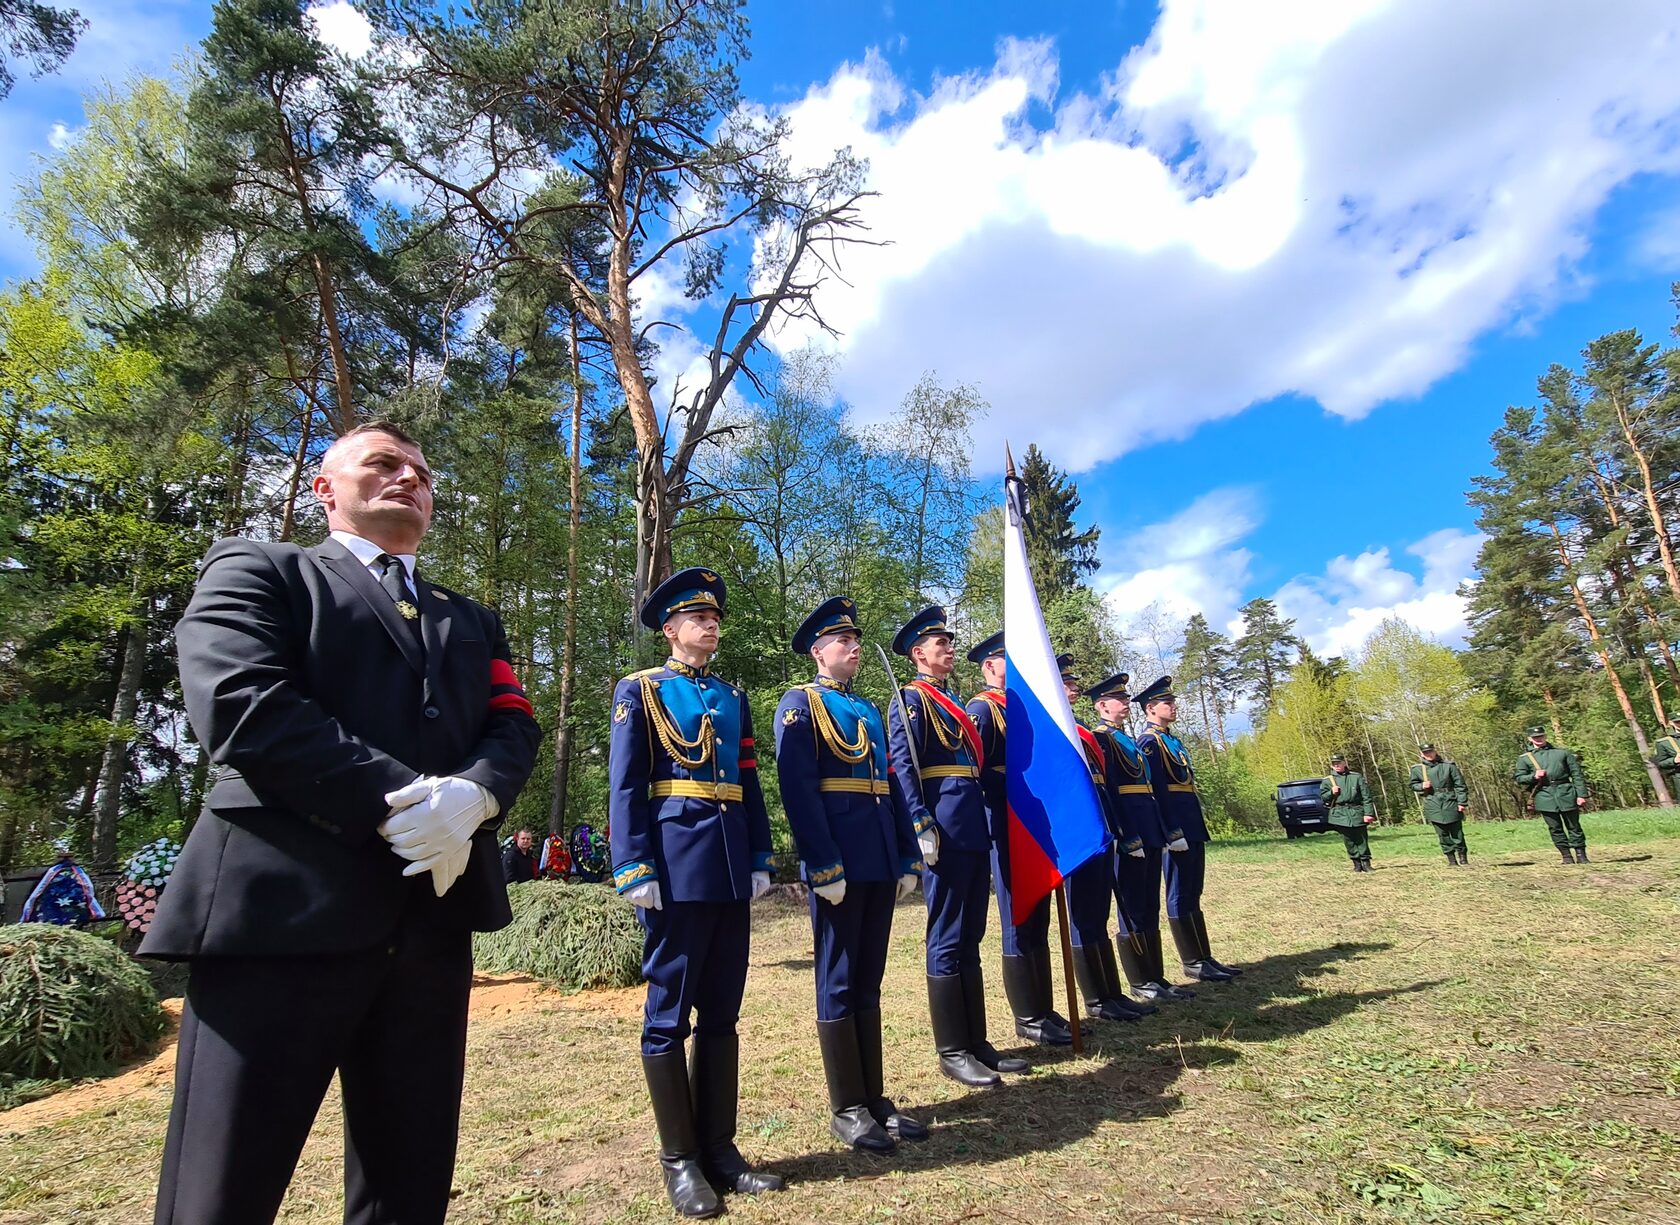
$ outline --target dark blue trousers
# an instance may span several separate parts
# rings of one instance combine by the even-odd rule
[[[1186,852],[1166,852],[1164,872],[1166,891],[1166,910],[1170,918],[1179,918],[1200,911],[1205,877],[1205,843],[1191,842]]]
[[[1103,944],[1107,939],[1113,887],[1113,849],[1109,848],[1093,857],[1067,877],[1065,882],[1072,944],[1076,947]]]
[[[1123,854],[1118,858],[1115,879],[1117,901],[1123,920],[1140,931],[1154,931],[1160,928],[1163,849],[1146,847],[1142,859]]]
[[[1018,955],[1022,948],[1048,950],[1051,898],[1048,894],[1030,913],[1025,921],[1017,926],[1012,919],[1012,898],[1005,866],[994,844],[991,854],[993,889],[998,904],[1003,955],[1007,957]]]
[[[690,1010],[696,1014],[693,1029],[706,1034],[733,1035],[736,1029],[748,965],[751,905],[745,900],[716,903],[666,901],[662,910],[637,909],[645,932],[643,970],[647,985],[641,1052],[654,1055],[680,1050],[690,1031]]]
[[[984,935],[990,887],[991,865],[989,853],[961,849],[946,841],[941,846],[937,864],[925,870],[922,878],[927,910],[926,961],[929,976],[957,975],[965,967],[972,970],[980,968],[979,947]]]
[[[815,950],[816,1005],[818,1021],[838,1020],[861,1011],[878,1010],[896,897],[897,882],[861,882],[848,880],[845,898],[838,906],[821,900],[814,891],[809,894]]]

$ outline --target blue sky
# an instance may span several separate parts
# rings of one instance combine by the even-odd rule
[[[869,157],[879,198],[869,222],[893,246],[848,260],[848,280],[819,303],[839,327],[840,387],[861,421],[881,420],[924,370],[976,385],[994,409],[977,434],[977,466],[994,469],[1001,441],[1036,442],[1077,475],[1089,514],[1104,530],[1100,581],[1122,618],[1153,603],[1225,624],[1244,599],[1274,595],[1321,652],[1351,651],[1390,612],[1454,643],[1463,631],[1457,585],[1471,576],[1476,543],[1464,493],[1506,404],[1530,400],[1537,375],[1606,330],[1631,326],[1669,340],[1668,284],[1680,275],[1680,10],[1658,0],[1635,0],[1593,11],[1570,0],[1330,0],[1266,6],[1243,0],[1168,0],[1167,4],[835,3],[753,3],[753,56],[741,74],[748,99],[792,118],[798,147],[815,160],[842,143]],[[83,0],[93,28],[59,78],[21,84],[0,109],[0,171],[8,180],[78,116],[81,89],[135,71],[158,71],[209,27],[207,3]],[[0,242],[0,277],[30,272],[27,247],[14,232]],[[788,350],[814,339],[793,330],[777,342]],[[335,3],[323,25],[353,26]]]

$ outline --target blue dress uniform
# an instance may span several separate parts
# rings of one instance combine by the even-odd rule
[[[779,788],[807,883],[820,888],[844,883],[842,900],[830,903],[812,890],[809,900],[814,938],[818,1037],[830,1096],[832,1134],[863,1151],[891,1152],[897,1139],[923,1140],[927,1130],[885,1098],[880,993],[899,882],[922,872],[919,846],[901,795],[891,786],[885,725],[878,709],[841,680],[821,674],[810,684],[788,690],[777,709],[775,728]],[[853,601],[839,595],[826,601],[805,619],[792,638],[793,653],[807,657],[820,637],[833,634],[859,635]]]
[[[1170,676],[1162,676],[1136,697],[1149,722],[1139,741],[1148,762],[1151,784],[1165,823],[1180,830],[1189,847],[1183,851],[1168,851],[1164,868],[1167,916],[1186,976],[1203,981],[1225,981],[1240,973],[1212,958],[1206,922],[1201,906],[1205,872],[1205,847],[1209,837],[1187,750],[1166,724],[1151,716],[1152,703],[1173,699]]]
[[[636,910],[645,931],[643,972],[648,984],[641,1041],[643,1062],[660,1137],[667,1193],[683,1215],[715,1215],[722,1206],[707,1188],[753,1192],[780,1188],[780,1177],[750,1171],[735,1146],[739,1043],[736,1029],[747,969],[753,873],[772,868],[770,828],[757,776],[750,708],[745,692],[709,673],[675,659],[620,680],[613,697],[609,767],[610,842],[614,886],[621,895],[654,882],[663,906]],[[724,609],[725,584],[712,572],[692,568],[675,574],[651,594],[640,617],[651,629],[684,612]],[[696,1014],[692,1068],[683,1059],[691,1009]]]
[[[997,1071],[1025,1071],[1025,1061],[1000,1056],[987,1040],[983,977],[979,949],[984,934],[990,879],[991,827],[980,782],[978,732],[955,697],[932,675],[920,674],[912,684],[904,687],[889,713],[889,754],[896,781],[917,834],[937,828],[938,854],[922,876],[928,914],[926,956],[931,1023],[942,1071],[965,1084],[979,1087],[998,1083]],[[906,656],[923,637],[949,634],[943,607],[929,606],[906,623],[894,638],[893,651]]]
[[[1182,831],[1165,823],[1153,789],[1149,761],[1142,748],[1123,727],[1102,720],[1094,731],[1108,761],[1114,806],[1127,840],[1124,851],[1137,844],[1144,851],[1141,858],[1125,852],[1116,858],[1114,887],[1122,930],[1115,940],[1121,967],[1134,994],[1145,1001],[1194,997],[1190,990],[1174,987],[1164,979],[1160,918],[1163,855],[1167,844],[1182,837]],[[1119,672],[1085,691],[1092,700],[1127,698],[1128,673]]]
[[[1046,894],[1019,926],[1013,921],[1006,776],[1006,695],[1002,689],[987,688],[968,701],[966,710],[979,733],[982,749],[981,784],[990,822],[992,843],[991,860],[994,893],[999,910],[1004,987],[1014,1015],[1017,1036],[1049,1046],[1065,1046],[1073,1042],[1068,1021],[1053,1009],[1053,987],[1048,940],[1051,897]],[[969,651],[967,657],[973,664],[1002,657],[1005,650],[1004,634],[1000,630]]]

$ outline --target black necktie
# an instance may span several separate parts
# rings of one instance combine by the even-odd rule
[[[396,606],[405,623],[413,634],[417,643],[423,644],[418,609],[411,599],[405,580],[405,567],[401,559],[387,553],[382,553],[378,560],[381,570],[380,584]]]

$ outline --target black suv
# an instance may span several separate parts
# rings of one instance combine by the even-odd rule
[[[1327,808],[1320,798],[1320,779],[1314,778],[1285,782],[1277,786],[1275,796],[1277,816],[1288,838],[1293,839],[1311,832],[1327,832],[1330,828]]]

